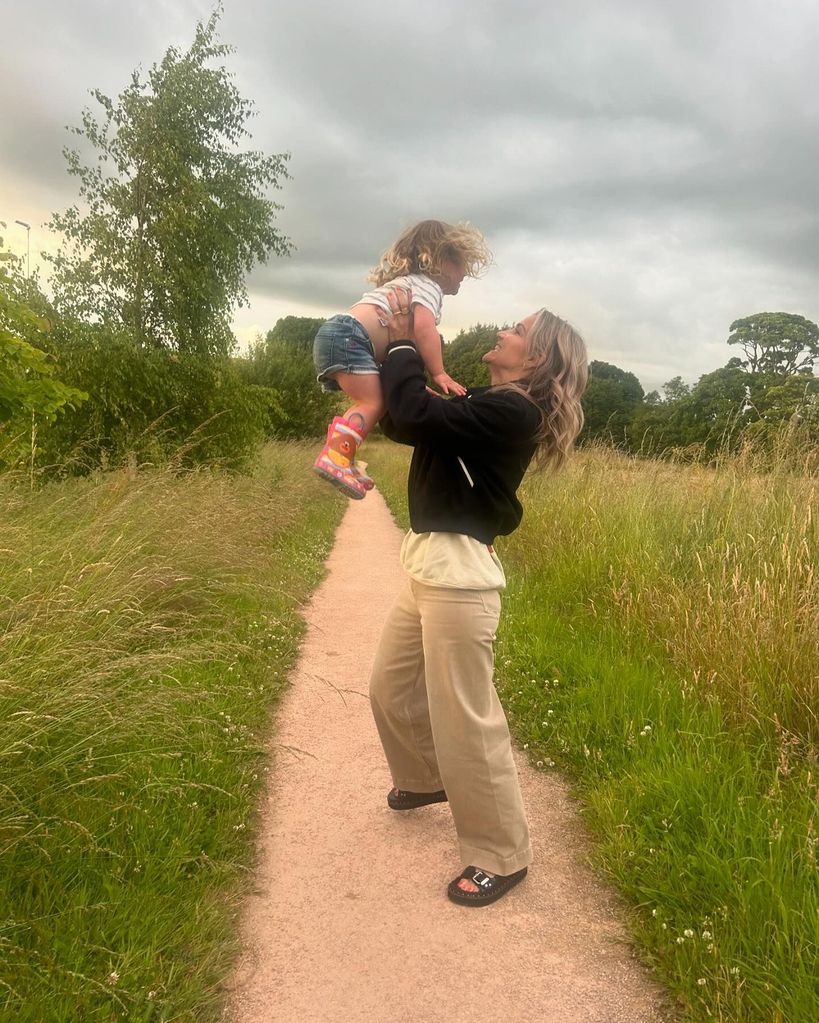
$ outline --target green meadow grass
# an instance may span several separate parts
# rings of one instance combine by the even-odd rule
[[[17,1023],[76,1023],[80,1021],[203,1021],[219,1019],[222,984],[236,950],[237,913],[251,876],[254,815],[265,776],[271,711],[295,658],[303,626],[298,611],[320,577],[345,501],[309,473],[313,449],[290,443],[267,449],[255,477],[235,477],[204,471],[182,474],[153,470],[111,473],[30,490],[26,481],[0,477],[0,1018]]]
[[[819,524],[816,480],[786,473],[762,475],[739,462],[727,461],[716,470],[630,459],[611,450],[579,452],[562,475],[528,479],[523,488],[524,522],[516,534],[497,543],[508,577],[497,654],[497,683],[514,732],[540,770],[563,769],[572,779],[592,835],[595,863],[627,898],[631,928],[645,957],[677,997],[682,1020],[742,1023],[814,1023],[819,1016],[819,876],[817,869],[819,654]],[[405,484],[409,450],[378,442],[367,444],[371,471],[402,527],[407,525]]]

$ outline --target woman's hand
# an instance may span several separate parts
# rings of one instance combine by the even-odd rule
[[[393,342],[403,340],[415,340],[413,331],[412,312],[410,306],[411,293],[408,289],[397,287],[388,293],[387,297],[392,315],[386,323],[389,341]]]

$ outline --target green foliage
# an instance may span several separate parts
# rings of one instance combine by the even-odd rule
[[[25,445],[13,439],[23,432],[30,434],[33,416],[35,423],[51,421],[67,406],[77,407],[87,396],[79,389],[69,386],[55,377],[55,363],[43,349],[47,343],[46,337],[51,325],[47,319],[36,312],[26,300],[26,285],[14,272],[11,259],[1,259],[0,264],[0,465],[15,461]]]
[[[272,397],[268,407],[268,435],[278,438],[289,439],[322,436],[329,422],[346,399],[343,395],[324,393],[317,382],[312,355],[313,338],[324,320],[314,318],[289,316],[279,320],[263,341],[259,339],[251,348],[247,358],[235,361],[242,379],[248,383],[266,388]]]
[[[52,261],[54,298],[60,313],[74,319],[97,321],[114,331],[125,329],[140,343],[171,348],[187,353],[225,355],[234,345],[229,323],[233,307],[246,301],[245,275],[256,261],[264,261],[270,253],[287,255],[291,244],[271,223],[278,205],[265,198],[264,191],[286,177],[286,154],[266,156],[258,152],[239,152],[236,148],[248,134],[245,126],[254,105],[241,97],[224,65],[210,66],[229,55],[231,48],[215,41],[220,6],[205,24],[198,23],[193,45],[184,53],[171,46],[143,82],[137,70],[116,103],[96,89],[91,92],[104,112],[101,122],[86,108],[81,127],[73,130],[98,153],[93,165],[84,166],[77,151],[65,150],[69,173],[79,178],[85,212],[75,206],[53,217],[50,227],[66,237],[62,250]]]
[[[453,378],[467,388],[489,385],[488,367],[482,363],[482,356],[496,345],[498,329],[497,325],[477,323],[467,331],[460,331],[456,338],[444,347],[444,360],[447,371]]]
[[[803,317],[784,313],[764,313],[733,322],[729,344],[742,344],[747,358],[732,357],[724,367],[703,375],[693,387],[677,376],[665,383],[662,398],[656,390],[645,396],[637,378],[621,368],[597,361],[591,362],[589,384],[583,399],[585,423],[580,442],[603,438],[627,450],[647,455],[669,455],[690,460],[711,460],[750,443],[761,449],[781,449],[781,431],[788,430],[792,444],[815,445],[819,439],[817,384],[810,367],[819,353],[819,328]]]
[[[751,410],[747,403],[748,373],[737,367],[724,367],[702,376],[691,392],[670,405],[674,446],[685,448],[694,445],[699,445],[703,451],[709,454],[725,449],[726,444],[733,448],[732,437],[737,443],[742,429],[750,420]]]
[[[312,357],[314,338],[319,329],[325,321],[321,318],[295,316],[291,315],[279,319],[271,330],[267,332],[266,339],[268,344],[279,345],[295,355]]]
[[[780,444],[782,430],[791,430],[793,440],[800,438],[806,448],[819,442],[819,380],[807,373],[786,377],[769,373],[751,373],[742,368],[738,359],[731,359],[726,366],[702,376],[692,388],[687,388],[676,378],[665,386],[667,401],[640,404],[634,410],[628,431],[631,449],[649,455],[672,454],[690,459],[708,459],[738,451],[745,445],[751,444],[772,450]]]
[[[758,419],[751,423],[744,434],[749,442],[763,445],[767,450],[776,451],[782,444],[785,437],[796,454],[800,450],[804,453],[819,451],[819,380],[811,374],[802,373],[785,377],[774,375],[755,375],[750,386],[751,401]]]
[[[664,399],[668,402],[678,401],[686,397],[690,394],[690,386],[684,383],[681,376],[676,376],[663,385],[663,389]]]
[[[746,358],[743,364],[752,374],[761,373],[787,375],[811,370],[815,361],[819,356],[819,326],[802,316],[781,312],[764,312],[732,322],[727,342],[732,345],[739,344],[745,353]]]
[[[589,382],[582,400],[585,420],[580,442],[603,438],[610,440],[619,446],[626,442],[628,427],[644,395],[642,387],[634,374],[602,361],[592,360],[589,366]]]
[[[80,472],[102,465],[117,465],[130,458],[142,462],[164,463],[170,460],[182,465],[218,462],[230,468],[245,468],[262,441],[272,396],[263,388],[244,384],[230,360],[143,347],[123,331],[118,333],[97,325],[61,323],[55,331],[51,343],[60,360],[66,380],[88,393],[88,399],[79,409],[42,429],[38,435],[37,464],[57,470]]]
[[[69,172],[79,179],[83,211],[77,206],[53,217],[50,227],[64,234],[63,248],[51,259],[54,309],[37,293],[36,311],[3,299],[1,416],[11,407],[40,412],[31,464],[62,474],[133,460],[188,465],[207,461],[241,469],[254,457],[277,401],[271,390],[243,381],[228,354],[235,343],[229,325],[233,306],[246,300],[245,275],[256,261],[290,252],[290,243],[271,223],[278,206],[265,198],[265,190],[286,177],[286,157],[239,151],[253,105],[241,97],[222,61],[232,51],[215,38],[221,5],[205,23],[198,23],[192,46],[184,53],[171,46],[144,82],[138,70],[115,102],[96,89],[92,93],[103,111],[99,120],[87,109],[76,132],[95,153],[95,162],[85,165],[77,151],[66,151]],[[85,395],[86,403],[53,422],[54,410]],[[67,387],[53,379],[50,369],[53,357],[59,361]],[[52,327],[46,336],[44,313]]]

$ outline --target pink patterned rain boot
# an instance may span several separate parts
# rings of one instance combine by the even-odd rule
[[[372,490],[375,485],[371,477],[366,473],[367,463],[359,462],[355,457],[350,466],[350,470],[355,478],[361,483],[366,491]],[[336,417],[328,427],[327,439],[329,443],[333,430],[339,422],[349,426],[349,423],[342,417]]]
[[[343,417],[336,417],[328,429],[328,438],[314,465],[314,471],[353,499],[363,499],[367,489],[354,472],[353,467],[357,450],[362,441],[362,437]]]
[[[356,458],[350,465],[350,469],[354,477],[358,479],[365,489],[368,491],[373,489],[375,485],[371,477],[366,473],[367,463],[358,461]],[[328,427],[327,440],[329,444],[334,429],[338,423],[343,423],[349,425],[343,417],[336,417]]]
[[[356,460],[351,467],[354,474],[359,480],[366,490],[369,491],[373,489],[375,485],[371,477],[366,473],[367,463]]]

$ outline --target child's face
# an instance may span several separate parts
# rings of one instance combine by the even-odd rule
[[[441,266],[441,271],[437,281],[442,290],[445,295],[456,295],[466,274],[466,269],[463,260],[457,259],[455,260],[443,260]]]

